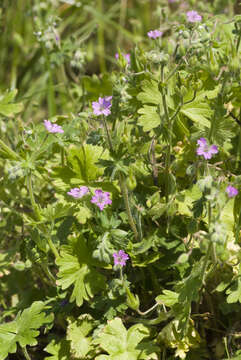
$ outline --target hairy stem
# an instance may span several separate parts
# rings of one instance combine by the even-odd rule
[[[32,175],[30,171],[29,174],[27,176],[27,186],[29,193],[31,203],[34,213],[36,220],[40,220],[41,218],[41,217],[40,213],[39,208],[35,200],[32,184]]]
[[[47,236],[47,240],[48,244],[56,259],[57,259],[59,258],[59,254],[53,242],[52,241],[50,236]]]
[[[103,116],[102,120],[103,122],[104,127],[107,137],[109,147],[111,151],[113,151],[113,147],[111,139],[107,125],[105,117]]]
[[[22,351],[26,360],[31,360],[31,359],[30,355],[29,355],[27,350],[25,346],[24,348],[23,346]]]
[[[144,312],[143,312],[139,310],[137,310],[138,313],[143,316],[147,315],[149,313],[155,309],[159,304],[157,303],[155,303],[152,307]]]
[[[164,78],[164,65],[162,65],[161,68],[161,79],[162,85],[160,90],[161,90],[162,101],[163,105],[165,118],[168,131],[168,138],[167,151],[165,161],[165,190],[166,204],[168,205],[169,201],[170,181],[169,177],[170,169],[171,152],[172,148],[172,126],[173,122],[170,117],[169,115],[168,108],[166,100],[166,97],[165,90],[163,90]],[[167,218],[167,233],[169,233],[170,219],[168,215]]]
[[[165,118],[168,130],[168,141],[167,152],[165,162],[165,174],[166,180],[165,189],[166,199],[166,203],[168,203],[169,199],[169,175],[170,162],[172,139],[172,128],[169,115],[168,108],[166,100],[166,95],[161,85],[161,93],[163,106]],[[162,85],[164,82],[164,67],[162,64],[161,71],[161,77]]]
[[[127,214],[128,218],[129,224],[134,234],[136,242],[137,241],[139,240],[139,237],[137,229],[132,215],[129,201],[128,190],[125,180],[122,174],[119,174],[119,181],[122,194],[124,201]]]

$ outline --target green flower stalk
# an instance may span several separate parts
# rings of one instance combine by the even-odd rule
[[[119,182],[121,190],[121,191],[124,201],[127,214],[129,223],[132,230],[134,234],[135,240],[138,241],[139,239],[139,235],[133,218],[131,210],[129,201],[128,190],[125,179],[124,178],[122,174],[120,172],[119,177]]]

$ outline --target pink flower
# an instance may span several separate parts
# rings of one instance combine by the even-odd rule
[[[201,139],[197,140],[197,143],[199,146],[196,151],[197,155],[202,156],[206,159],[211,159],[213,154],[214,154],[218,153],[218,149],[216,145],[213,145],[209,146],[205,138],[199,138]]]
[[[162,36],[163,32],[162,32],[158,30],[152,30],[147,33],[147,34],[149,38],[151,38],[155,39]]]
[[[73,188],[68,192],[66,193],[69,195],[75,198],[81,198],[88,193],[89,193],[89,191],[88,187],[84,186],[79,187],[81,188]]]
[[[95,115],[99,115],[103,114],[103,115],[107,116],[111,113],[110,109],[112,105],[111,102],[112,96],[101,98],[100,96],[98,102],[92,102],[93,111]]]
[[[192,10],[193,11],[189,11],[186,13],[187,19],[188,21],[192,23],[199,22],[203,21],[202,20],[202,16],[197,13],[196,11]]]
[[[122,267],[126,265],[126,262],[129,258],[128,254],[126,254],[123,250],[119,250],[119,252],[113,254],[114,260],[114,265],[116,266],[118,265],[122,266]]]
[[[104,192],[100,189],[96,189],[98,190],[95,190],[95,195],[92,197],[91,202],[96,204],[100,209],[102,211],[106,206],[107,205],[112,204],[112,200],[110,198],[110,193],[108,192]]]
[[[238,190],[234,187],[230,185],[228,186],[227,186],[226,190],[225,190],[228,195],[229,198],[235,197],[238,193]]]
[[[122,54],[122,55],[126,60],[129,65],[130,63],[130,54],[128,53],[126,54]],[[119,59],[119,55],[117,52],[115,55],[116,60],[117,59]]]
[[[51,123],[49,120],[44,120],[44,125],[47,131],[51,133],[64,133],[64,131],[61,126],[60,126],[56,124]]]

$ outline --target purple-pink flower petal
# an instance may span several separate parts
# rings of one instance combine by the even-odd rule
[[[206,146],[207,142],[208,141],[204,138],[199,138],[201,139],[197,140],[198,145],[202,146]]]
[[[162,36],[163,32],[162,32],[159,30],[152,30],[147,33],[147,34],[149,38],[151,38],[155,39]]]
[[[130,54],[128,53],[126,54],[122,54],[122,55],[126,60],[129,65],[130,63]],[[115,56],[115,57],[118,61],[119,57],[119,53],[116,53]]]
[[[96,189],[98,190],[95,190],[95,195],[92,197],[91,202],[96,204],[99,208],[101,211],[108,205],[112,204],[112,200],[110,198],[110,193],[108,192],[104,192],[100,189]]]
[[[229,198],[235,197],[238,193],[238,190],[234,187],[230,185],[228,186],[227,186],[226,190],[225,190],[228,195]]]
[[[211,145],[209,149],[209,151],[211,154],[215,154],[218,153],[218,147],[215,145]]]
[[[129,255],[124,252],[123,250],[118,250],[120,251],[113,254],[114,260],[114,265],[117,266],[117,265],[124,266],[126,265],[126,261],[129,259]]]
[[[196,151],[197,155],[202,156],[206,159],[211,159],[213,154],[217,154],[218,152],[218,147],[215,145],[210,145],[210,147],[207,143],[207,140],[204,138],[199,138],[201,139],[197,140],[197,143],[199,146]]]
[[[66,193],[69,195],[75,198],[81,198],[88,193],[89,193],[89,191],[88,187],[84,186],[79,187],[81,188],[73,188],[68,192]]]
[[[44,125],[47,131],[51,133],[64,133],[64,131],[61,126],[60,126],[56,124],[51,123],[49,120],[44,120]]]
[[[197,11],[191,10],[192,11],[188,11],[186,14],[187,18],[187,20],[192,23],[198,22],[201,22],[202,20],[202,16],[197,13]]]
[[[108,96],[103,98],[99,97],[98,101],[92,102],[93,111],[95,115],[103,115],[107,116],[111,113],[110,109],[112,105],[111,102],[112,96]]]

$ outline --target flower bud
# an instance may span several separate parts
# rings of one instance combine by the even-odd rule
[[[133,190],[136,188],[137,184],[135,176],[132,174],[130,174],[126,181],[126,182],[128,189],[132,191]]]

